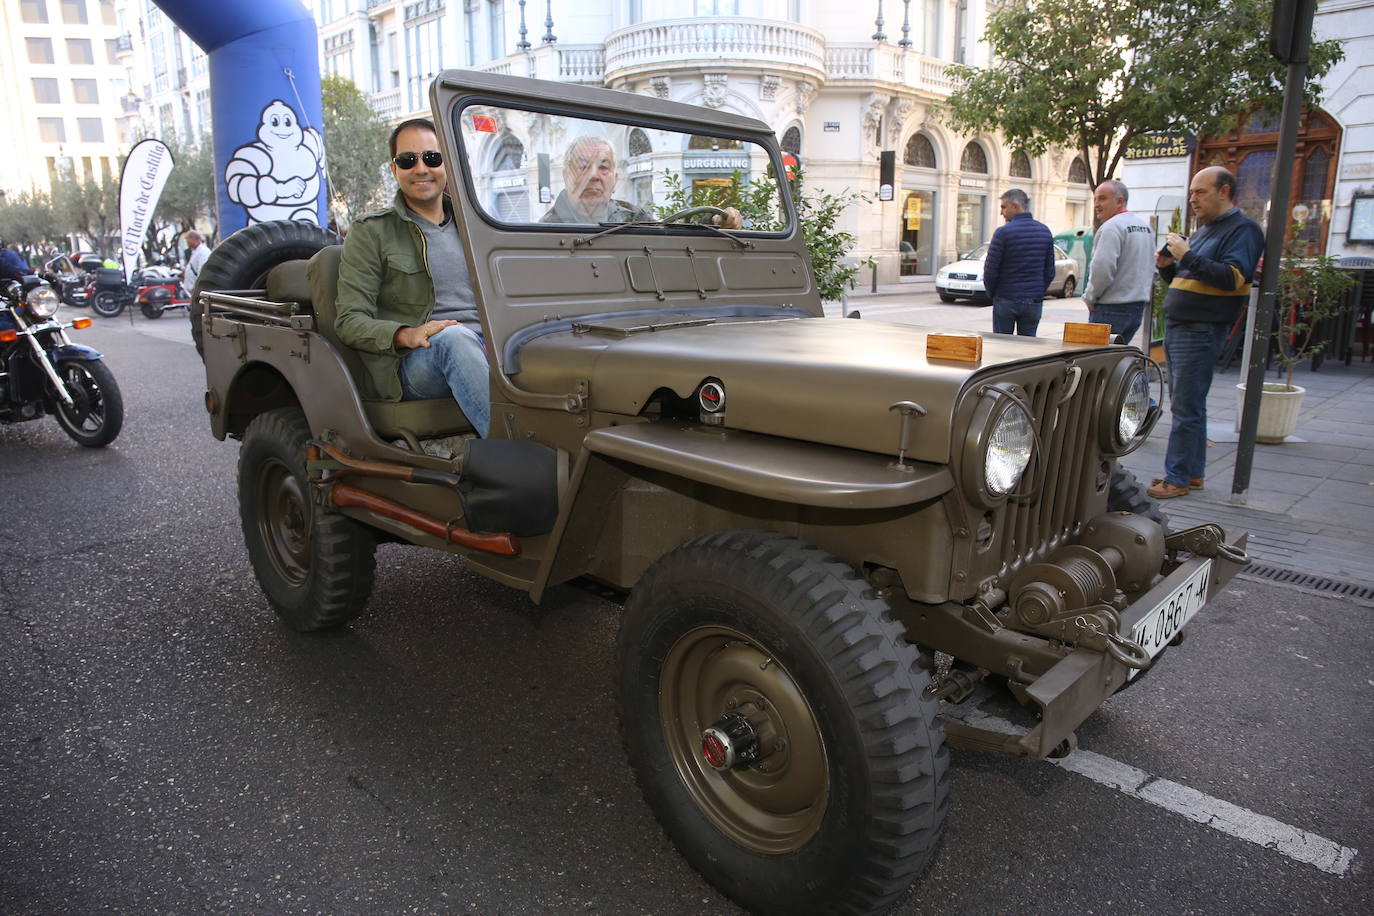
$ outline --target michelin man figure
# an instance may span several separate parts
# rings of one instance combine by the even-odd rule
[[[249,224],[275,220],[298,220],[318,224],[317,199],[319,195],[323,148],[319,133],[313,128],[301,129],[295,111],[280,100],[274,100],[262,110],[256,141],[238,147],[224,169],[228,199],[246,208]]]

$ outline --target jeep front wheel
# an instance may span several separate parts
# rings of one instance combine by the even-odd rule
[[[890,904],[926,867],[940,837],[948,792],[948,759],[934,701],[924,693],[929,681],[902,629],[850,568],[817,548],[769,532],[729,532],[696,539],[655,562],[630,595],[619,638],[621,724],[626,750],[645,798],[675,844],[699,872],[735,900],[756,913],[867,913]]]
[[[249,425],[242,440],[238,474],[240,514],[244,537],[254,573],[274,610],[292,629],[310,631],[338,626],[357,616],[365,607],[373,583],[375,539],[368,528],[344,516],[323,509],[312,498],[306,467],[306,446],[311,434],[305,416],[298,408],[280,408],[257,415]]]

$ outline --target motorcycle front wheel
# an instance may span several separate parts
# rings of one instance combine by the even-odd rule
[[[57,371],[73,401],[70,407],[59,396],[55,400],[55,415],[59,424],[68,435],[81,446],[92,448],[106,446],[117,437],[122,427],[123,417],[122,396],[112,373],[101,360],[63,360],[58,363]]]
[[[124,304],[116,294],[107,290],[96,293],[92,301],[92,308],[95,312],[103,317],[111,318],[119,316],[124,308]]]

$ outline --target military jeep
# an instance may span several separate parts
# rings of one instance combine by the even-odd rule
[[[430,89],[454,206],[490,356],[492,429],[479,439],[453,400],[378,402],[359,397],[357,357],[334,334],[340,250],[332,236],[304,223],[262,223],[235,234],[210,257],[195,293],[194,327],[204,355],[212,433],[241,439],[238,500],[251,563],[272,608],[301,631],[344,625],[367,605],[378,542],[402,542],[462,555],[471,570],[541,599],[553,585],[588,581],[625,598],[619,640],[618,707],[626,752],[646,799],[675,845],[710,882],[756,913],[868,913],[888,907],[928,865],[941,834],[948,794],[948,744],[1038,758],[1072,752],[1077,725],[1178,641],[1185,624],[1244,564],[1243,542],[1210,525],[1173,533],[1117,459],[1140,445],[1157,419],[1155,365],[1135,348],[990,335],[951,337],[913,326],[824,317],[778,144],[763,122],[641,95],[450,70]],[[614,196],[646,219],[582,225],[555,210],[570,144],[588,135],[605,139],[617,155]],[[975,689],[1005,691],[1034,717],[1023,735],[987,729],[963,714]],[[704,188],[732,187],[751,202],[741,228],[724,228],[712,206],[666,210]]]

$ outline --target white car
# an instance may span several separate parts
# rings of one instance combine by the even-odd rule
[[[983,265],[989,246],[985,244],[975,249],[965,257],[940,269],[936,278],[936,291],[943,302],[950,303],[965,299],[991,304],[983,283]],[[1055,275],[1045,295],[1057,295],[1064,298],[1073,296],[1077,288],[1076,275],[1079,269],[1078,263],[1056,244],[1055,249]]]

